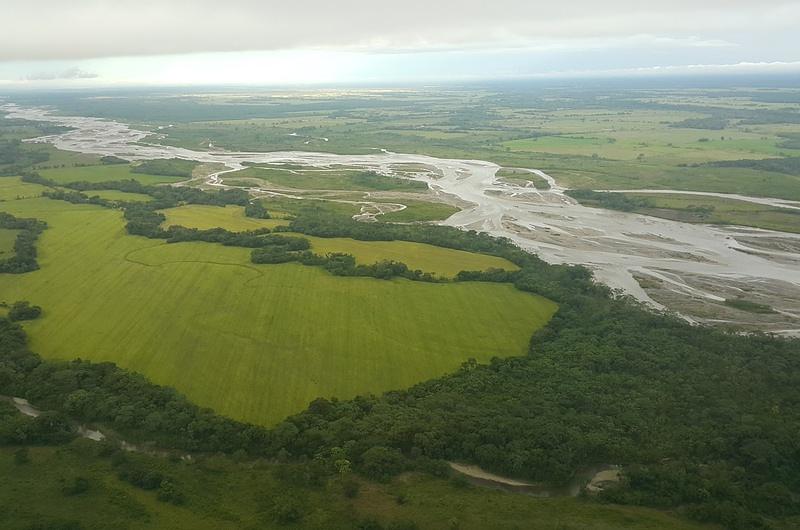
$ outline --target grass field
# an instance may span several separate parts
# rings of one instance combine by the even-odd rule
[[[30,447],[28,464],[14,464],[13,448],[0,448],[0,474],[4,479],[4,487],[0,489],[0,526],[9,530],[29,530],[33,528],[68,528],[54,523],[79,522],[85,530],[103,530],[108,528],[173,530],[190,528],[199,530],[254,529],[281,528],[272,518],[271,508],[275,499],[290,496],[299,508],[302,520],[290,527],[341,530],[352,530],[360,521],[372,520],[387,525],[394,521],[414,522],[419,529],[457,528],[465,530],[482,530],[488,528],[524,528],[534,530],[574,530],[588,528],[596,530],[689,530],[707,528],[652,509],[597,504],[571,498],[545,499],[469,487],[458,487],[449,481],[416,475],[403,475],[387,485],[361,481],[360,493],[353,500],[344,496],[339,482],[335,480],[316,488],[306,487],[278,478],[279,464],[236,464],[227,459],[212,457],[196,463],[174,462],[165,459],[133,455],[129,458],[170,478],[185,496],[186,504],[179,506],[157,501],[155,493],[136,488],[118,478],[108,459],[95,456],[95,443],[81,439],[64,448]],[[78,477],[87,480],[88,491],[77,495],[64,495],[62,489]]]
[[[638,193],[625,193],[625,197],[645,201],[645,205],[635,207],[632,211],[642,214],[689,223],[725,224],[756,227],[787,232],[800,232],[800,212],[784,208],[775,208],[749,202],[701,195]],[[581,203],[587,206],[603,207],[603,203],[594,199],[581,199]]]
[[[402,241],[379,241],[369,242],[343,238],[321,238],[302,235],[311,242],[313,251],[319,254],[334,252],[345,252],[353,255],[359,263],[370,264],[383,260],[391,260],[404,262],[412,269],[417,269],[443,276],[451,277],[463,270],[485,270],[491,268],[501,268],[507,270],[518,270],[517,266],[507,260],[497,257],[438,247],[426,244]]]
[[[172,385],[199,404],[238,419],[269,425],[303,408],[317,396],[348,398],[356,394],[400,388],[452,371],[468,358],[486,361],[492,357],[525,354],[532,331],[545,324],[557,307],[552,302],[515,290],[511,285],[478,283],[443,284],[335,277],[318,268],[298,265],[251,265],[248,250],[203,243],[168,244],[125,234],[120,212],[87,205],[76,205],[45,199],[11,201],[3,208],[16,216],[37,217],[49,223],[39,242],[41,270],[26,274],[0,276],[0,299],[25,299],[44,308],[45,316],[26,325],[33,350],[51,358],[109,360],[144,374],[157,383]]]
[[[89,196],[98,196],[104,199],[115,201],[145,202],[153,199],[151,197],[145,194],[124,192],[117,190],[91,190],[84,193]]]
[[[145,185],[176,182],[185,179],[185,177],[175,177],[134,173],[130,165],[96,165],[92,166],[55,168],[51,169],[43,169],[38,172],[43,176],[58,183],[67,183],[79,181],[85,181],[94,183],[99,182],[134,179]]]
[[[640,213],[685,222],[720,224],[731,224],[783,231],[800,233],[800,212],[783,208],[775,208],[742,201],[714,197],[670,194],[625,194],[633,197],[645,199],[654,206],[635,210]]]
[[[17,235],[21,231],[13,229],[0,228],[0,259],[6,259],[14,255],[14,245]]]
[[[42,191],[46,190],[47,188],[38,184],[22,182],[20,177],[0,177],[0,201],[14,200],[20,198],[28,198],[40,196]]]
[[[518,168],[500,168],[495,175],[499,179],[518,185],[525,186],[531,184],[538,190],[546,190],[550,189],[550,185],[547,180],[536,174],[526,170]]]
[[[377,190],[410,191],[423,191],[427,189],[427,185],[421,182],[393,177],[389,177],[361,170],[319,169],[294,170],[263,167],[253,167],[230,174],[231,178],[241,178],[246,177],[262,179],[277,187],[304,189],[373,191]]]
[[[456,207],[443,203],[401,198],[396,201],[407,206],[404,210],[389,213],[379,216],[378,220],[389,222],[410,222],[433,221],[444,220],[460,210]]]
[[[273,228],[277,226],[286,226],[288,222],[282,219],[257,219],[244,216],[244,207],[229,205],[223,207],[203,205],[186,205],[161,211],[167,218],[164,224],[165,227],[178,225],[190,228],[207,229],[220,227],[232,231],[243,231],[261,228]]]

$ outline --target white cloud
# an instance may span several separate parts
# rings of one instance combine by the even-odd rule
[[[24,79],[28,81],[41,81],[64,80],[91,79],[99,77],[98,74],[87,72],[77,67],[72,67],[60,72],[39,72],[27,75]]]
[[[675,46],[718,46],[736,42],[741,35],[760,35],[766,47],[777,34],[794,33],[800,22],[800,3],[795,0],[706,0],[700,4],[694,0],[673,0],[645,6],[639,0],[573,0],[566,2],[523,0],[465,0],[457,1],[406,0],[399,2],[355,0],[287,2],[248,0],[88,0],[0,0],[0,12],[4,12],[4,27],[0,35],[0,60],[42,60],[227,51],[315,48],[397,51],[465,48],[569,46],[574,41],[613,41],[637,35],[656,35]]]

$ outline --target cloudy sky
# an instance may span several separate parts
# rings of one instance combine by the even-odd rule
[[[709,72],[800,72],[800,2],[796,0],[669,0],[656,3],[639,0],[572,0],[559,2],[531,0],[405,0],[398,2],[351,0],[289,2],[268,0],[0,0],[4,23],[0,38],[0,83],[15,86],[91,86],[137,84],[229,83],[233,84],[378,83],[529,77],[646,75]]]

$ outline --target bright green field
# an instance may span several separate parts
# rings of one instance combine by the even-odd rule
[[[345,238],[321,238],[302,235],[311,242],[313,251],[319,254],[334,252],[342,252],[352,254],[359,263],[370,264],[384,260],[404,261],[411,269],[417,269],[439,275],[451,277],[463,270],[486,270],[490,268],[501,268],[507,270],[518,270],[517,266],[507,260],[498,257],[444,248],[426,244],[402,241],[361,241]]]
[[[186,205],[160,211],[166,216],[165,227],[176,225],[192,228],[202,229],[223,228],[232,231],[239,231],[254,230],[260,228],[273,228],[277,226],[284,226],[288,224],[284,219],[257,219],[244,216],[244,207],[232,205],[222,207],[205,205]]]
[[[134,179],[145,185],[175,182],[186,179],[182,177],[172,177],[133,173],[130,165],[102,165],[79,167],[70,167],[50,169],[44,169],[39,172],[42,176],[62,184],[79,181],[100,182]]]
[[[269,424],[300,410],[318,396],[347,398],[357,394],[400,388],[455,370],[468,357],[486,361],[493,357],[525,354],[532,331],[545,324],[557,307],[552,302],[514,289],[511,285],[480,283],[443,284],[335,277],[318,268],[296,265],[251,265],[248,250],[203,243],[169,244],[126,235],[119,211],[42,199],[11,201],[3,207],[13,215],[41,218],[50,225],[40,238],[40,270],[24,275],[0,275],[0,299],[25,299],[44,308],[45,316],[26,325],[33,350],[51,358],[109,360],[144,374],[157,383],[172,385],[199,404],[240,420]]]
[[[0,228],[0,259],[5,259],[12,256],[14,251],[14,244],[19,230]]]
[[[145,194],[124,192],[117,190],[93,190],[85,192],[88,196],[98,196],[104,199],[115,201],[147,202],[153,198]]]
[[[14,200],[18,198],[25,198],[38,197],[44,189],[48,189],[38,184],[22,182],[20,177],[0,177],[0,201]]]

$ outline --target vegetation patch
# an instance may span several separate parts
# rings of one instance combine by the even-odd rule
[[[518,270],[518,266],[505,259],[492,256],[438,247],[426,244],[403,241],[359,241],[347,238],[322,238],[310,236],[303,236],[311,242],[311,250],[318,254],[337,253],[346,253],[354,256],[358,263],[369,264],[386,260],[390,260],[404,263],[412,269],[416,269],[447,277],[454,277],[461,271],[482,271],[490,269],[504,269],[510,271]]]
[[[288,221],[280,219],[262,219],[245,216],[245,208],[235,205],[215,206],[191,204],[161,211],[167,219],[163,222],[163,227],[178,226],[201,229],[223,228],[235,232],[267,228],[271,229],[280,226],[288,226]]]
[[[102,182],[128,180],[132,179],[146,185],[175,182],[184,178],[183,176],[152,174],[134,171],[134,167],[128,164],[114,164],[112,165],[101,165],[55,168],[38,170],[41,176],[58,184],[63,184],[75,182],[84,182],[97,183]]]
[[[28,272],[38,269],[36,242],[40,235],[47,225],[39,220],[31,218],[18,218],[11,214],[4,212],[0,212],[0,229],[10,230],[14,232],[13,254],[6,251],[7,257],[0,256],[0,273],[11,273],[16,274]]]
[[[173,385],[195,401],[232,417],[269,425],[298,410],[318,396],[345,397],[403,387],[453,370],[470,357],[486,361],[491,357],[523,354],[532,331],[545,324],[555,310],[553,302],[514,290],[513,286],[482,283],[441,284],[335,277],[318,268],[295,265],[251,265],[248,250],[201,243],[169,244],[137,237],[121,236],[122,222],[119,211],[43,199],[14,201],[16,212],[40,216],[53,226],[42,240],[44,263],[37,277],[0,281],[0,291],[6,299],[26,299],[47,309],[46,316],[29,324],[32,346],[49,358],[110,360],[143,373],[158,383]]]
[[[740,298],[733,298],[731,299],[726,299],[724,303],[728,306],[744,311],[752,313],[765,314],[775,313],[774,309],[767,305]]]
[[[326,190],[388,191],[424,191],[428,189],[427,183],[402,178],[385,176],[371,171],[330,169],[284,169],[257,167],[253,167],[230,174],[232,178],[250,177],[265,180],[277,187],[288,188]]]
[[[132,173],[150,175],[190,178],[194,169],[199,163],[195,161],[186,160],[174,158],[175,159],[157,159],[144,161],[133,167]]]

